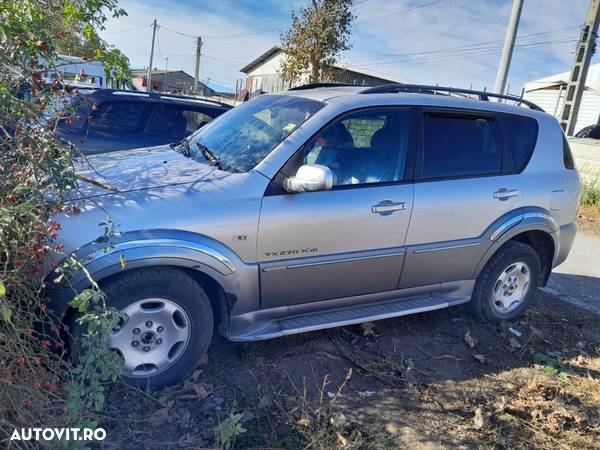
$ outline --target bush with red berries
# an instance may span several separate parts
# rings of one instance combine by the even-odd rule
[[[102,408],[104,384],[118,375],[118,358],[106,349],[101,334],[111,328],[119,317],[104,306],[102,293],[91,279],[92,289],[77,294],[73,303],[80,314],[80,321],[93,324],[82,347],[95,354],[82,353],[78,366],[74,368],[65,356],[67,350],[63,331],[47,305],[42,292],[42,276],[63,264],[70,270],[78,269],[56,242],[61,230],[54,218],[68,208],[72,214],[77,212],[65,199],[78,187],[73,167],[74,149],[55,137],[52,127],[57,117],[70,114],[67,98],[74,94],[60,79],[49,82],[46,76],[56,58],[56,47],[65,36],[81,36],[87,47],[96,42],[95,58],[105,57],[113,74],[126,72],[125,60],[114,50],[106,50],[95,33],[107,19],[106,13],[116,16],[123,14],[114,0],[21,0],[0,2],[0,446],[4,447],[15,428],[40,426],[65,427],[94,424],[94,411]],[[57,16],[62,22],[65,32],[57,31]],[[40,442],[23,442],[19,446],[39,446]],[[57,8],[61,13],[48,14],[49,8]],[[110,61],[118,63],[120,67],[110,67]],[[46,444],[56,449],[57,442]]]

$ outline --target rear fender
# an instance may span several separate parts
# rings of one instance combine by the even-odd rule
[[[554,251],[553,260],[555,259],[559,249],[559,240],[557,234],[560,228],[549,212],[541,208],[533,207],[528,207],[514,211],[511,215],[506,217],[499,223],[495,225],[485,237],[491,241],[491,244],[481,259],[474,272],[472,278],[477,278],[487,263],[500,247],[510,240],[522,233],[529,231],[541,231],[547,233],[552,239],[554,243]]]

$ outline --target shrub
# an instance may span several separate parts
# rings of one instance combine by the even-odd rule
[[[587,206],[600,206],[600,179],[596,178],[592,179],[584,178],[582,181],[582,193],[580,203]]]
[[[57,116],[68,113],[67,96],[78,95],[59,80],[49,82],[43,77],[52,67],[58,45],[69,36],[71,46],[77,42],[96,48],[94,57],[108,61],[107,70],[120,66],[120,73],[126,73],[126,59],[115,49],[106,49],[95,33],[107,19],[106,13],[118,16],[124,13],[114,0],[21,0],[0,2],[0,442],[16,428],[40,426],[68,427],[93,425],[92,411],[103,406],[103,384],[117,376],[120,367],[114,355],[106,349],[102,337],[118,320],[117,314],[104,306],[102,293],[91,279],[92,289],[79,294],[74,302],[81,314],[80,321],[89,324],[81,364],[75,369],[64,359],[65,347],[57,322],[45,302],[41,288],[41,276],[50,270],[56,269],[63,258],[69,263],[63,270],[80,270],[56,243],[61,225],[52,219],[69,207],[65,200],[78,186],[72,163],[74,149],[54,137],[53,124]],[[39,446],[35,441],[21,441],[20,445]]]

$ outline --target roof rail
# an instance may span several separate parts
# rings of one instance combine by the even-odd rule
[[[298,86],[288,89],[289,91],[304,90],[312,89],[316,88],[339,87],[357,87],[359,86],[345,83],[341,83],[329,82],[327,83],[312,83]]]
[[[458,94],[465,94],[469,96],[474,95],[480,100],[485,101],[490,101],[490,98],[494,98],[507,100],[515,102],[519,104],[525,105],[531,109],[544,112],[543,109],[534,103],[517,96],[500,94],[484,91],[438,86],[404,84],[392,83],[368,88],[360,92],[360,94],[395,93],[417,93],[438,95],[446,93],[445,95]]]
[[[231,105],[215,100],[200,98],[189,96],[184,96],[172,94],[168,94],[157,92],[134,91],[117,89],[107,88],[100,88],[95,90],[96,93],[103,94],[107,94],[125,96],[129,95],[134,96],[158,99],[162,99],[176,101],[188,101],[213,104],[216,106],[221,106],[230,107]]]

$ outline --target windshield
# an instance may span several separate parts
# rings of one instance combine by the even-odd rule
[[[321,102],[294,96],[264,95],[232,109],[191,135],[185,147],[188,154],[195,160],[216,163],[223,170],[231,172],[247,172],[263,159],[280,143],[304,122],[325,105]]]

